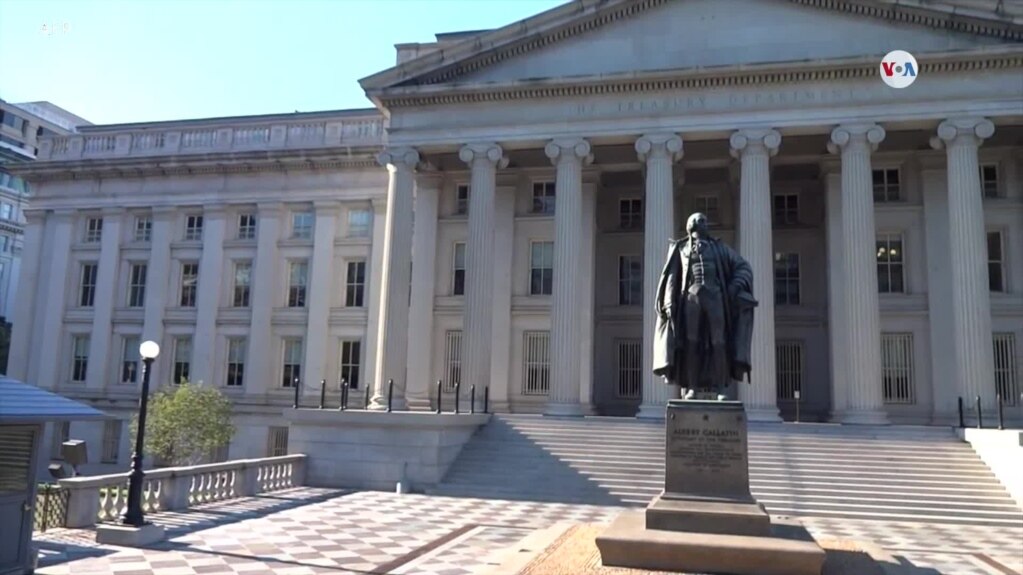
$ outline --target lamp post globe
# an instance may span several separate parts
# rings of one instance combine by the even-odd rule
[[[159,354],[159,346],[155,341],[147,340],[140,345],[139,352],[143,362],[142,377],[142,387],[139,398],[138,423],[134,451],[131,461],[131,470],[129,476],[128,494],[126,511],[120,520],[122,524],[140,527],[146,524],[142,504],[142,493],[144,481],[143,460],[143,450],[148,402],[150,376],[152,363]]]

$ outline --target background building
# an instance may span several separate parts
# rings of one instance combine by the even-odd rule
[[[597,4],[576,2],[495,31],[440,35],[436,44],[398,45],[398,66],[361,81],[376,109],[81,127],[78,134],[42,139],[38,162],[19,170],[38,193],[28,217],[22,284],[30,296],[16,310],[12,375],[130,416],[138,393],[138,342],[149,338],[162,344],[154,381],[167,386],[184,377],[220,387],[236,401],[240,432],[230,457],[262,456],[287,444],[281,409],[290,405],[294,379],[302,380],[304,401],[315,402],[324,379],[335,402],[340,377],[353,383],[356,405],[370,385],[396,380],[400,404],[422,409],[435,400],[436,383],[488,386],[495,410],[656,416],[671,391],[648,372],[654,291],[668,245],[689,212],[701,210],[754,267],[761,304],[754,336],[754,383],[739,390],[754,418],[794,417],[849,422],[948,423],[955,417],[957,398],[981,397],[987,410],[1001,393],[1009,418],[1020,418],[1020,341],[1023,329],[1023,14],[971,1],[969,11],[952,11],[953,1],[894,11],[871,1],[742,1],[616,0]],[[908,50],[918,59],[921,74],[911,88],[892,90],[879,77],[879,61],[891,49]],[[74,430],[113,463],[127,456],[126,424],[114,422]]]

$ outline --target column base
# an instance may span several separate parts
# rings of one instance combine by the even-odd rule
[[[544,409],[543,415],[548,416],[560,416],[581,417],[586,415],[586,410],[582,404],[576,403],[557,403],[549,402]]]
[[[778,408],[776,406],[764,407],[756,407],[746,406],[747,420],[757,422],[782,422]]]
[[[660,404],[646,403],[640,405],[635,417],[638,419],[665,419],[666,415],[667,401]]]
[[[373,396],[371,399],[367,410],[372,411],[387,411],[387,400],[386,396]],[[391,405],[393,411],[408,411],[408,403],[404,397],[393,397]]]
[[[436,409],[429,397],[407,397],[407,409],[410,411],[432,411]]]
[[[854,425],[889,425],[887,414],[882,410],[871,410],[846,410],[836,414],[835,420],[840,423]]]

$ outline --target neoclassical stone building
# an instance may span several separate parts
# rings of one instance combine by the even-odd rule
[[[322,379],[333,403],[341,376],[355,384],[352,402],[381,407],[386,380],[395,380],[396,404],[416,409],[431,405],[440,379],[449,407],[454,382],[488,388],[493,409],[521,412],[658,416],[671,391],[650,375],[653,294],[668,245],[689,212],[701,210],[753,266],[760,305],[754,335],[752,384],[740,386],[741,396],[756,419],[803,418],[855,423],[947,423],[955,416],[958,396],[992,407],[1001,392],[1009,416],[1019,417],[1023,305],[1023,12],[1017,4],[992,0],[945,0],[915,4],[885,0],[579,0],[497,30],[439,35],[436,43],[398,45],[398,65],[360,81],[375,109],[88,127],[41,143],[40,161],[21,170],[38,192],[28,218],[22,279],[26,298],[14,316],[13,375],[129,416],[138,393],[137,344],[148,338],[161,343],[154,380],[164,386],[185,377],[221,387],[236,400],[240,432],[232,458],[278,450],[283,437],[281,413],[300,378],[305,402],[316,403]],[[914,54],[920,75],[908,89],[889,88],[880,77],[881,58],[895,48]],[[107,462],[125,450],[122,425],[73,431],[100,444]]]

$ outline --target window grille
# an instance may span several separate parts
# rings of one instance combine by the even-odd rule
[[[445,339],[445,362],[446,370],[443,386],[445,392],[453,392],[456,384],[461,382],[462,352],[462,331],[447,331]]]
[[[525,379],[523,389],[523,395],[547,395],[549,391],[550,379],[550,331],[526,331],[524,335],[524,371]]]
[[[1019,382],[1019,370],[1017,362],[1015,333],[995,333],[993,337],[994,351],[994,363],[996,390],[1006,405],[1013,406],[1019,404],[1021,392]]]
[[[776,345],[776,369],[777,395],[778,399],[796,399],[796,393],[801,392],[801,388],[804,365],[804,347],[802,341],[778,341]]]
[[[275,457],[287,455],[288,443],[288,436],[289,428],[281,426],[269,426],[268,436],[267,457]]]
[[[642,381],[642,340],[618,340],[616,344],[617,348],[617,397],[625,399],[636,399],[641,397]]]
[[[881,333],[881,353],[883,393],[885,403],[898,404],[915,404],[915,395],[913,345],[913,337],[911,333]]]

